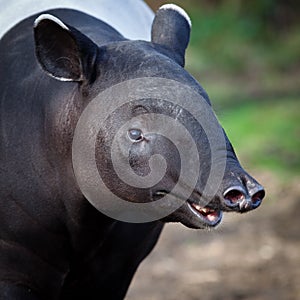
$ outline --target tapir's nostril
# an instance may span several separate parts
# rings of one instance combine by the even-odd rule
[[[261,203],[263,198],[264,198],[265,194],[265,191],[262,189],[258,191],[251,197],[253,208],[254,208],[258,207]]]
[[[262,187],[258,190],[251,196],[241,187],[237,186],[235,186],[226,190],[223,195],[224,199],[224,203],[228,208],[240,211],[240,212],[244,212],[257,208],[261,203],[265,195],[265,191]]]
[[[245,194],[245,192],[239,187],[230,187],[232,188],[227,189],[224,194],[223,197],[224,195],[225,204],[230,207],[234,207],[238,206],[240,202],[244,201],[246,197]]]

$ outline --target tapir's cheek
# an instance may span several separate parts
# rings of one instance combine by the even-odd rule
[[[151,148],[148,142],[144,141],[141,142],[133,144],[129,152],[129,164],[132,169],[137,175],[142,176],[147,176],[151,171],[149,164],[149,160],[151,157]]]
[[[181,166],[181,162],[180,155],[177,148],[170,140],[165,137],[158,134],[152,134],[150,135],[146,135],[144,141],[137,143],[133,143],[129,152],[129,162],[130,166],[135,173],[140,176],[147,176],[153,171],[155,172],[156,167],[159,165],[165,165],[165,171],[164,182],[172,181],[172,184],[177,182],[180,174]]]

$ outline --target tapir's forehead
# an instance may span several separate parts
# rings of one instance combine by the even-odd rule
[[[144,41],[123,41],[121,42],[113,43],[107,46],[100,48],[100,57],[98,66],[100,75],[98,81],[100,85],[103,83],[103,78],[110,78],[109,82],[106,83],[111,86],[127,80],[139,78],[163,78],[172,80],[193,89],[197,92],[210,104],[209,98],[206,92],[198,82],[181,66],[175,61],[173,57],[175,54],[159,45]],[[103,87],[107,88],[108,86]]]
[[[106,58],[119,63],[115,66],[125,67],[131,70],[138,69],[142,72],[157,73],[162,72],[160,73],[166,72],[171,69],[177,72],[181,72],[183,71],[182,67],[175,62],[173,58],[175,54],[163,47],[159,45],[144,41],[130,41],[126,41],[116,42],[104,47],[106,56]]]

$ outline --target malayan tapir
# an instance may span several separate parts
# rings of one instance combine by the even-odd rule
[[[225,141],[226,166],[220,186],[214,186],[216,193],[210,202],[203,207],[201,200],[203,182],[208,168],[200,168],[199,178],[190,198],[171,214],[160,220],[144,223],[128,223],[113,219],[95,208],[86,198],[79,187],[74,173],[72,161],[72,142],[77,122],[87,105],[104,90],[126,80],[149,77],[174,80],[191,88],[204,98],[210,107],[210,100],[201,86],[184,68],[185,50],[188,44],[191,26],[189,18],[183,10],[174,5],[165,5],[158,10],[155,16],[138,0],[125,1],[113,1],[119,5],[112,5],[111,1],[99,1],[99,12],[104,2],[108,3],[116,9],[114,18],[124,36],[111,26],[92,15],[93,9],[88,13],[69,8],[61,8],[44,11],[27,17],[4,34],[0,43],[0,299],[123,299],[133,276],[139,264],[153,248],[157,241],[165,222],[179,222],[191,228],[206,228],[213,227],[220,223],[223,211],[247,212],[259,206],[264,196],[264,188],[243,170],[224,132]],[[145,98],[132,103],[110,115],[108,124],[99,134],[95,157],[98,168],[104,168],[106,181],[129,201],[138,202],[154,201],[170,191],[179,177],[180,167],[178,155],[172,144],[158,134],[147,132],[147,128],[130,128],[126,137],[135,149],[130,152],[133,170],[142,176],[149,171],[147,162],[152,154],[158,153],[166,157],[168,166],[162,184],[130,191],[115,178],[110,162],[109,144],[122,120],[150,113],[164,114],[184,124],[190,131],[199,151],[201,166],[210,159],[209,142],[191,115],[172,104]],[[150,42],[141,39],[147,39],[146,28],[151,32]],[[83,1],[80,6],[88,6],[92,1]],[[132,36],[126,36],[130,23]],[[112,13],[109,5],[102,9]],[[58,1],[50,1],[59,8]],[[135,35],[134,30],[144,32]]]

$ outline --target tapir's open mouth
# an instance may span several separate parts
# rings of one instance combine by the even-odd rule
[[[213,227],[217,225],[221,222],[222,218],[222,211],[217,209],[213,209],[208,207],[203,207],[198,204],[194,203],[189,200],[186,201],[188,207],[191,211],[193,213],[198,217],[204,222],[206,226]]]
[[[221,209],[217,208],[213,208],[208,205],[202,206],[195,201],[191,199],[186,200],[182,199],[176,195],[173,194],[171,195],[183,201],[183,205],[177,210],[168,217],[167,220],[174,221],[172,220],[178,221],[189,227],[197,228],[210,227],[214,227],[220,223],[222,219],[222,213]],[[155,193],[154,192],[154,196],[164,196],[169,193],[165,191],[159,191]]]

